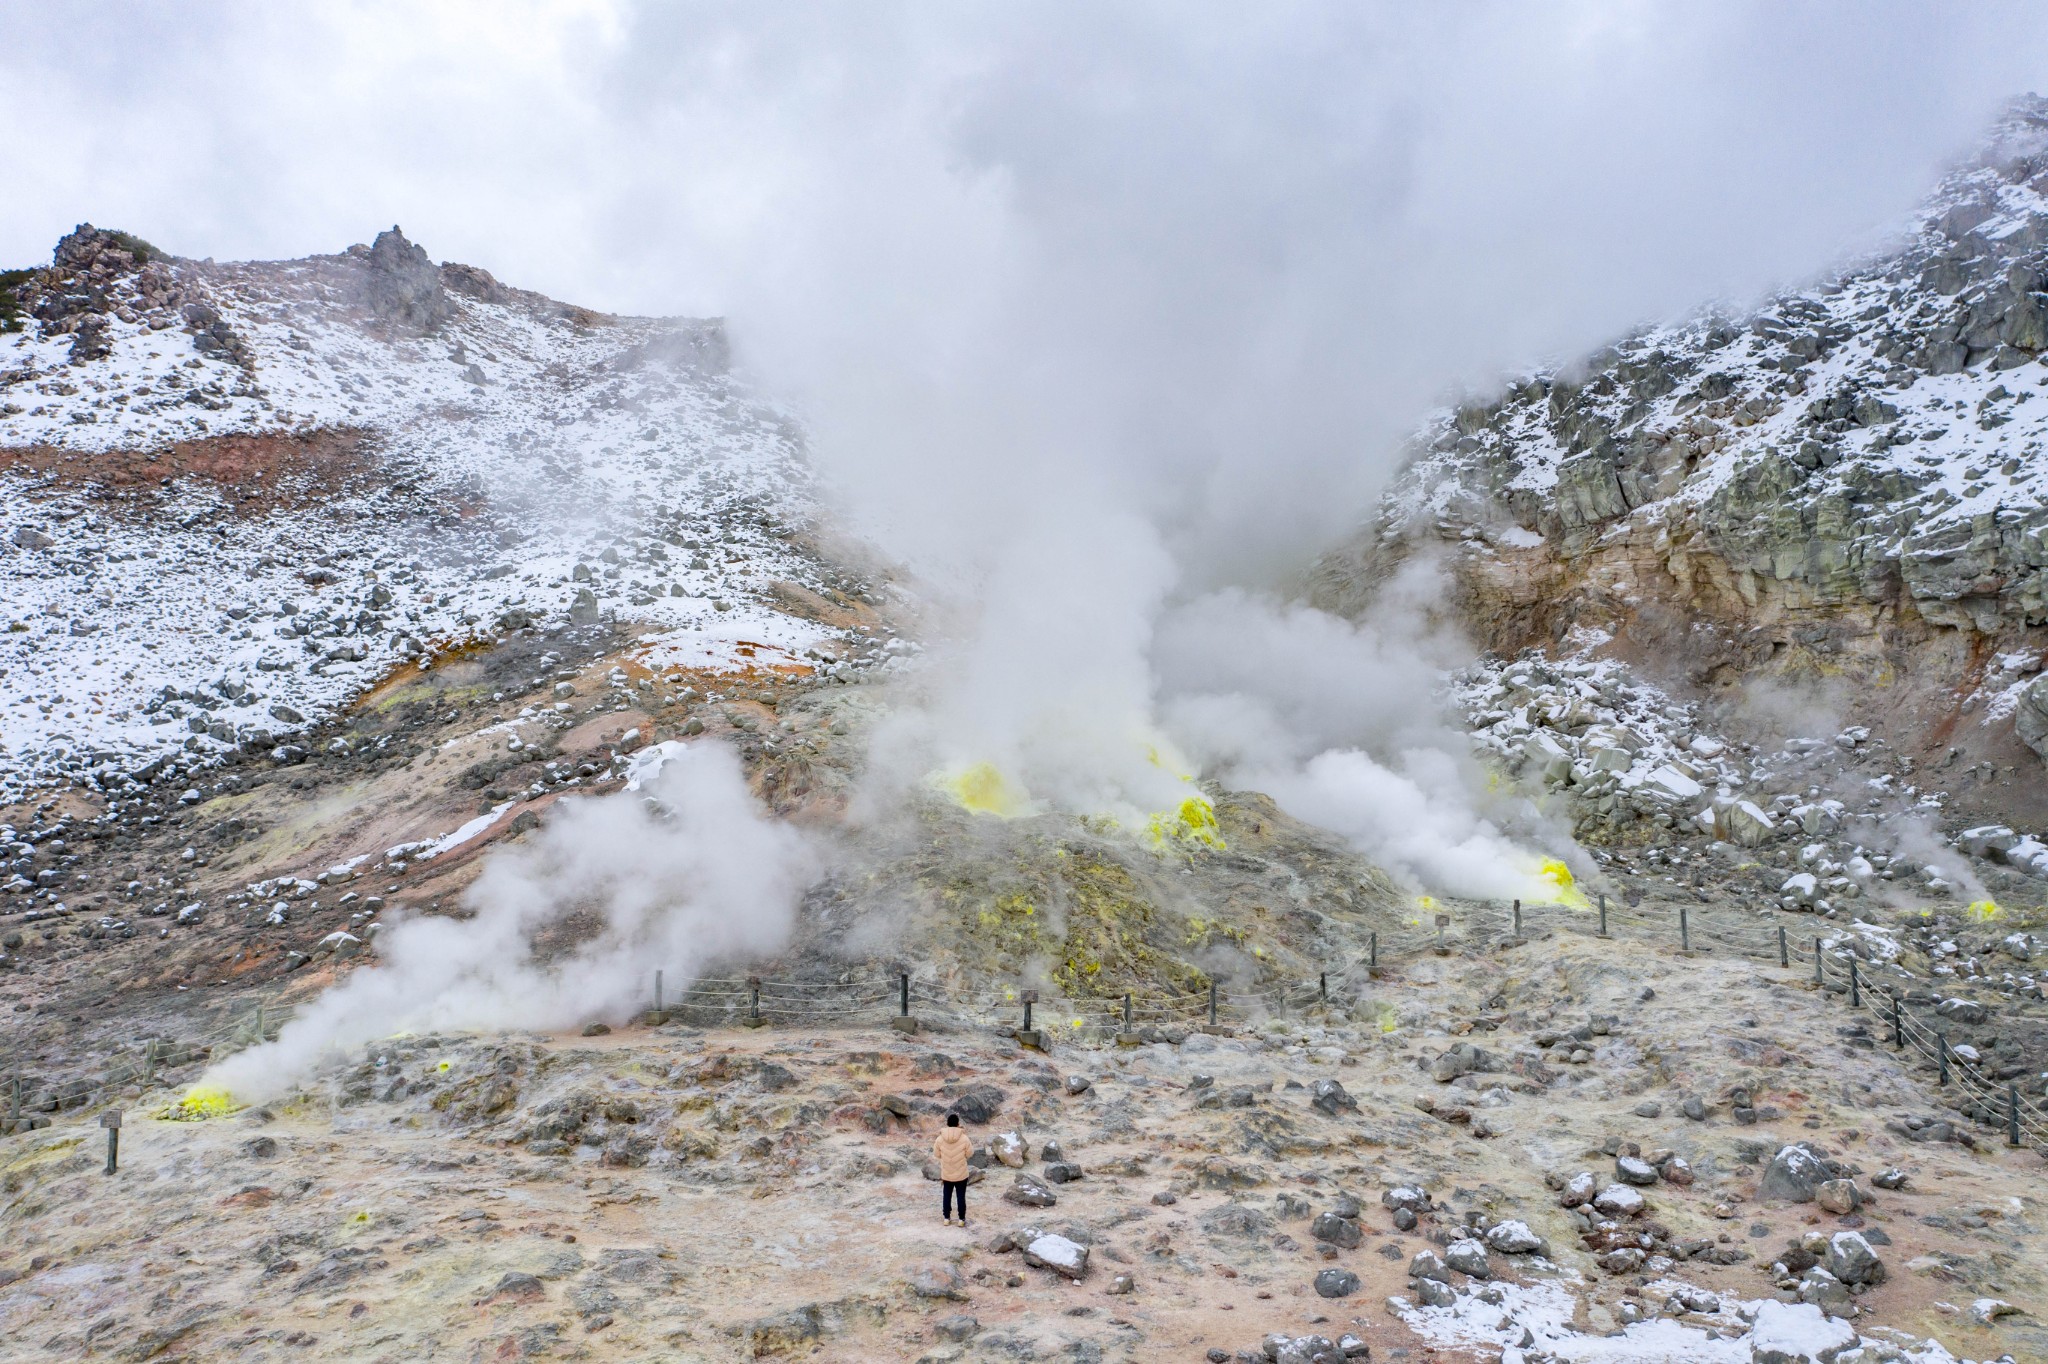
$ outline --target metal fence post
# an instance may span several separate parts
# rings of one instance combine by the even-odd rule
[[[1218,985],[1212,978],[1208,993],[1208,1025],[1213,1028],[1217,1025],[1218,993]]]
[[[100,1122],[107,1134],[107,1150],[104,1174],[111,1175],[117,1172],[119,1134],[122,1124],[123,1112],[119,1109],[109,1109],[101,1115]]]
[[[1319,1002],[1326,1005],[1328,1001],[1327,980],[1327,972],[1319,973]]]
[[[1036,991],[1028,990],[1023,993],[1021,1000],[1023,1008],[1023,1032],[1032,1032],[1032,1011],[1037,998]]]
[[[760,1003],[761,981],[758,976],[751,976],[747,979],[750,990],[750,1025],[758,1027],[761,1023],[760,1012]]]
[[[899,1033],[912,1034],[919,1032],[919,1024],[910,1015],[910,973],[906,970],[899,972],[899,1014],[890,1020],[890,1027]]]
[[[1376,972],[1378,952],[1377,932],[1373,931],[1369,936],[1369,951],[1368,968],[1370,972]]]
[[[1679,919],[1681,931],[1681,948],[1683,953],[1690,953],[1688,907],[1682,904],[1679,909]]]
[[[1945,1033],[1938,1033],[1938,1085],[1946,1086],[1949,1079],[1949,1046]]]
[[[1789,967],[1789,952],[1787,934],[1783,925],[1777,927],[1778,951],[1781,968]]]
[[[2022,1144],[2021,1139],[2018,1092],[2015,1084],[2008,1084],[2007,1124],[2009,1145],[2016,1147]]]
[[[1903,1049],[1905,1042],[1903,1027],[1902,1007],[1899,995],[1895,991],[1891,996],[1893,1031],[1893,1042],[1896,1049]]]
[[[1817,935],[1814,939],[1814,981],[1817,986],[1824,986],[1823,964],[1821,940]]]
[[[1849,976],[1850,1002],[1853,1007],[1860,1007],[1860,987],[1858,965],[1858,959],[1852,954],[1849,959]]]
[[[1522,903],[1518,898],[1513,901],[1513,913],[1514,935],[1515,939],[1519,940],[1523,937],[1522,914]]]
[[[1607,897],[1605,893],[1600,893],[1598,897],[1599,917],[1600,924],[1598,936],[1603,939],[1608,937],[1608,910]]]

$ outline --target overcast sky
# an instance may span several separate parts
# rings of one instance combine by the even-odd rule
[[[1248,554],[1349,513],[1392,442],[1428,400],[1534,359],[1590,347],[1632,322],[1809,275],[1896,219],[2007,95],[2048,85],[2048,8],[2037,4],[1538,3],[981,5],[537,2],[49,5],[0,7],[0,82],[7,129],[0,264],[37,264],[75,221],[123,227],[190,256],[283,257],[339,249],[397,221],[435,257],[481,264],[509,282],[608,310],[731,314],[743,353],[813,411],[831,468],[917,524],[970,521],[1021,491],[1005,468],[1088,480],[1179,525],[1226,526]]]

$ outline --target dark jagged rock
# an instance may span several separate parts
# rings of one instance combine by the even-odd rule
[[[442,273],[421,247],[407,239],[396,225],[377,236],[364,258],[368,269],[366,300],[372,314],[391,327],[414,333],[430,333],[454,316],[454,307],[443,286]]]

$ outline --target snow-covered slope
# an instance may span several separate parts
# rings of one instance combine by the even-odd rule
[[[390,669],[455,643],[564,614],[629,622],[669,666],[774,665],[826,644],[833,631],[780,607],[771,585],[787,581],[827,595],[846,587],[796,537],[813,510],[799,432],[729,375],[719,321],[605,317],[505,287],[473,267],[435,265],[394,230],[341,256],[229,265],[162,258],[136,239],[83,227],[58,246],[55,264],[16,285],[22,329],[0,340],[0,803],[48,780],[115,780],[157,762],[214,763],[233,750],[259,751],[343,705]]]

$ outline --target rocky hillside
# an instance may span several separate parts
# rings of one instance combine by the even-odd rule
[[[2048,678],[2042,675],[2048,596],[2048,102],[2031,99],[2013,105],[1982,153],[1946,176],[1894,247],[1739,316],[1710,310],[1680,323],[1645,329],[1578,363],[1525,375],[1494,399],[1443,413],[1427,431],[1374,526],[1317,570],[1314,592],[1325,605],[1356,611],[1392,559],[1427,552],[1446,558],[1464,621],[1494,651],[1591,649],[1648,666],[1657,678],[1728,702],[1766,679],[1800,684],[1816,724],[1864,724],[1923,764],[1939,764],[1962,807],[1979,816],[2040,824],[2048,815],[2038,762],[2048,751]]]
[[[809,479],[794,425],[730,377],[718,321],[605,316],[504,286],[476,267],[434,264],[395,228],[334,257],[224,264],[175,258],[130,235],[83,226],[59,243],[50,267],[7,274],[8,326],[0,349],[0,806],[58,785],[129,796],[167,773],[189,786],[231,762],[280,751],[393,673],[540,623],[631,621],[648,666],[805,666],[849,650],[840,626],[867,586],[824,562],[808,543]]]

